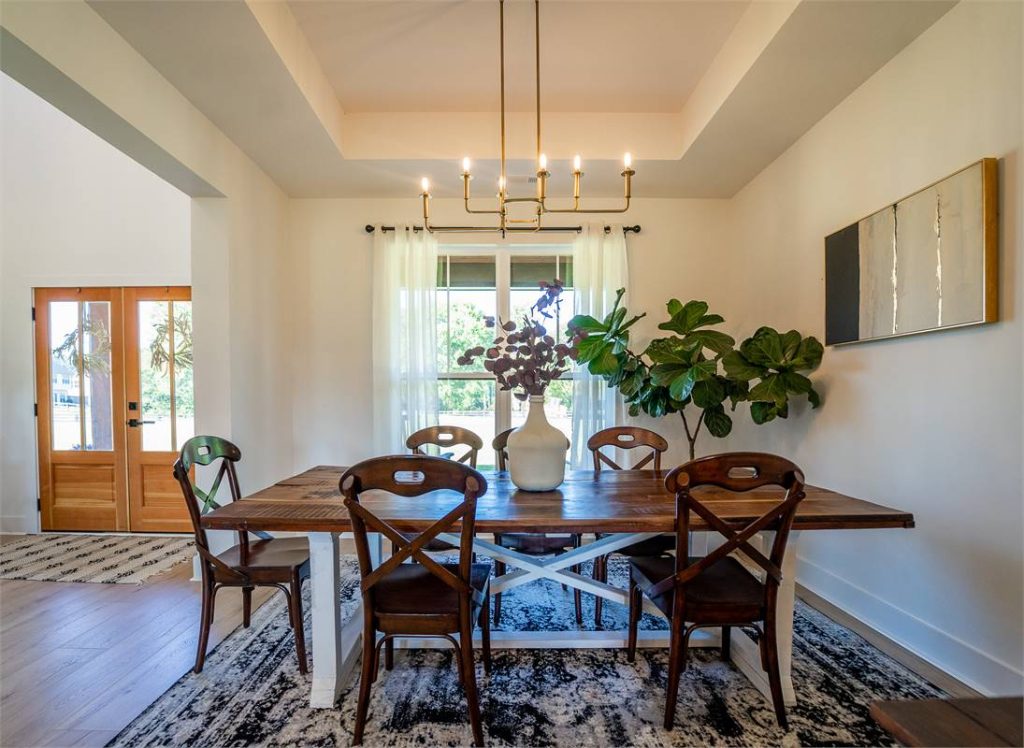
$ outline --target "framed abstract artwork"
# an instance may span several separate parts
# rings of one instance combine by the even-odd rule
[[[998,253],[997,159],[987,157],[826,237],[825,242],[826,321],[825,344],[836,345],[994,322],[998,315],[997,257]]]

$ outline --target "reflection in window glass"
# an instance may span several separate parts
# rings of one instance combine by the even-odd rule
[[[478,456],[478,467],[493,467],[495,463],[494,454],[491,444],[495,435],[495,395],[496,385],[493,380],[440,380],[439,385],[439,413],[440,423],[447,426],[457,426],[469,429],[482,438],[484,446]],[[456,447],[459,454],[464,450]]]
[[[51,433],[53,450],[81,450],[82,436],[78,342],[79,304],[73,301],[58,301],[49,303],[50,345]]]
[[[143,421],[142,430],[142,449],[146,451],[173,451],[171,407],[171,388],[169,350],[171,330],[168,324],[170,305],[167,301],[138,301],[141,402],[139,418]]]
[[[175,323],[175,334],[174,338],[176,354],[174,364],[174,408],[176,429],[174,450],[179,450],[186,441],[194,435],[194,405],[192,331],[192,309],[190,301],[173,301],[172,307]]]

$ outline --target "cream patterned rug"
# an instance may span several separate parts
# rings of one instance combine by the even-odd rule
[[[4,536],[0,543],[0,579],[71,582],[137,584],[192,558],[194,551],[193,538],[174,536],[68,534],[37,534],[17,536]]]
[[[491,676],[477,669],[486,744],[498,746],[646,746],[893,745],[867,713],[872,699],[934,697],[942,693],[845,628],[803,604],[797,604],[792,668],[799,704],[789,710],[790,731],[778,728],[770,704],[731,663],[722,661],[716,649],[697,649],[682,679],[674,732],[661,728],[667,673],[666,650],[639,649],[635,663],[628,663],[623,650],[495,650]],[[273,746],[342,747],[351,744],[358,676],[352,678],[334,709],[309,709],[309,677],[299,674],[283,597],[278,594],[254,613],[250,630],[239,628],[209,655],[203,674],[188,673],[109,743],[119,748]],[[393,672],[382,672],[373,689],[365,746],[461,746],[472,741],[462,689],[458,684],[450,650],[398,650]],[[571,593],[546,580],[514,589],[504,596],[502,630],[575,629]],[[350,613],[359,589],[358,573],[350,556],[343,559],[343,614]],[[605,604],[605,627],[624,628],[626,609],[621,605]],[[610,582],[625,585],[626,564],[616,556],[609,570]],[[593,597],[584,595],[585,629],[593,628]],[[663,628],[664,621],[645,615],[641,628]]]

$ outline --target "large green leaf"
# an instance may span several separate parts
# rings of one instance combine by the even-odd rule
[[[680,338],[661,338],[651,341],[645,353],[651,361],[657,364],[679,364],[688,366],[693,364],[697,359],[697,355],[693,350],[686,347]]]
[[[781,337],[777,331],[769,327],[760,327],[753,336],[741,344],[740,351],[745,358],[752,364],[769,368],[779,368],[783,363],[783,351]]]
[[[779,375],[783,381],[788,392],[792,394],[808,394],[812,388],[811,380],[797,372],[784,372]]]
[[[689,397],[695,384],[711,377],[717,371],[717,360],[706,360],[697,363],[687,369],[682,375],[675,378],[669,386],[669,392],[672,398],[679,400],[683,400]]]
[[[698,342],[701,347],[707,348],[720,355],[726,354],[731,351],[736,341],[730,336],[721,332],[713,330],[695,330],[688,334],[685,339],[688,342],[692,340]]]
[[[606,350],[610,351],[612,346],[600,336],[589,336],[580,341],[577,347],[578,351],[578,361],[581,363],[588,363],[603,354]]]
[[[732,379],[744,382],[764,376],[767,372],[766,368],[752,364],[744,357],[740,351],[734,350],[724,355],[722,359],[723,366],[726,373]]]
[[[667,387],[671,385],[673,381],[685,375],[692,367],[688,364],[667,363],[663,364],[657,364],[651,368],[651,378],[654,383],[658,385]]]
[[[747,398],[752,401],[758,401],[771,402],[775,403],[778,407],[782,407],[787,401],[787,388],[786,383],[781,374],[769,374],[750,390]]]
[[[678,300],[674,299],[667,304],[667,309],[670,315],[670,320],[658,325],[659,329],[672,331],[684,336],[698,328],[720,323],[725,320],[720,316],[713,314],[707,314],[708,304],[703,301],[692,300],[682,306]]]
[[[603,333],[608,330],[608,326],[589,315],[576,315],[569,321],[567,326],[571,330],[579,330],[588,333]]]
[[[717,378],[713,377],[697,382],[693,386],[691,396],[694,404],[698,407],[705,409],[712,408],[721,405],[726,396],[726,390]]]
[[[770,421],[776,417],[776,407],[774,403],[766,402],[755,402],[751,404],[751,413],[752,419],[756,424],[761,425]]]
[[[731,432],[732,424],[732,419],[725,411],[723,406],[721,404],[704,410],[704,423],[709,433],[718,438],[723,438]]]
[[[598,355],[589,362],[588,369],[593,374],[606,377],[611,375],[619,370],[621,363],[620,357],[616,355],[609,345]]]
[[[824,351],[822,344],[813,336],[804,339],[799,345],[796,352],[790,361],[791,367],[795,370],[813,371],[820,365]]]

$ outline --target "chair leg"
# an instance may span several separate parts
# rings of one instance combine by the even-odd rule
[[[387,639],[384,645],[385,653],[385,670],[390,671],[394,668],[394,639]]]
[[[627,651],[627,661],[631,663],[635,661],[635,657],[638,631],[638,625],[642,603],[641,591],[631,577],[629,585],[629,613],[628,628]]]
[[[582,605],[582,591],[578,588],[574,588],[574,603],[576,620],[577,626],[582,626],[583,622]],[[570,568],[573,573],[580,574],[582,569],[581,565],[576,565]]]
[[[501,592],[494,593],[494,609],[493,618],[495,625],[500,625],[501,613]],[[506,572],[506,565],[504,561],[495,560],[495,576],[503,576]]]
[[[207,576],[204,572],[201,608],[200,627],[196,658],[194,668],[194,673],[200,673],[204,666],[206,650],[214,613],[216,588],[213,582],[207,580]]]
[[[599,556],[594,563],[593,577],[596,581],[607,582],[607,566],[608,556]],[[595,627],[599,629],[602,627],[603,598],[599,596],[595,596]]]
[[[670,622],[671,629],[669,659],[668,683],[664,719],[664,728],[671,731],[673,727],[678,694],[678,689],[685,656],[685,649],[686,643],[681,630],[685,624],[677,619]]]
[[[301,592],[302,588],[302,581],[297,574],[293,574],[290,586],[291,593],[289,603],[293,631],[300,674],[308,673],[304,633],[302,602]]]
[[[729,660],[731,652],[731,626],[723,626],[721,633],[721,652],[723,660]]]
[[[485,674],[490,674],[491,670],[490,624],[490,595],[488,594],[485,599],[481,610],[479,623],[480,623],[482,638],[482,655],[484,670]]]
[[[785,706],[778,658],[775,622],[773,612],[766,616],[764,629],[766,664],[766,669],[775,713],[779,726],[784,730],[788,730],[788,723]]]
[[[252,600],[253,586],[242,587],[243,603],[243,628],[249,628],[251,622]]]
[[[364,629],[361,675],[355,722],[353,733],[353,745],[362,745],[363,737],[368,711],[375,659],[375,647],[376,631]]]
[[[472,641],[472,620],[464,620],[464,624],[460,633],[460,646],[462,653],[460,660],[463,686],[466,696],[470,721],[474,739],[474,746],[484,746],[482,726],[474,665]]]

